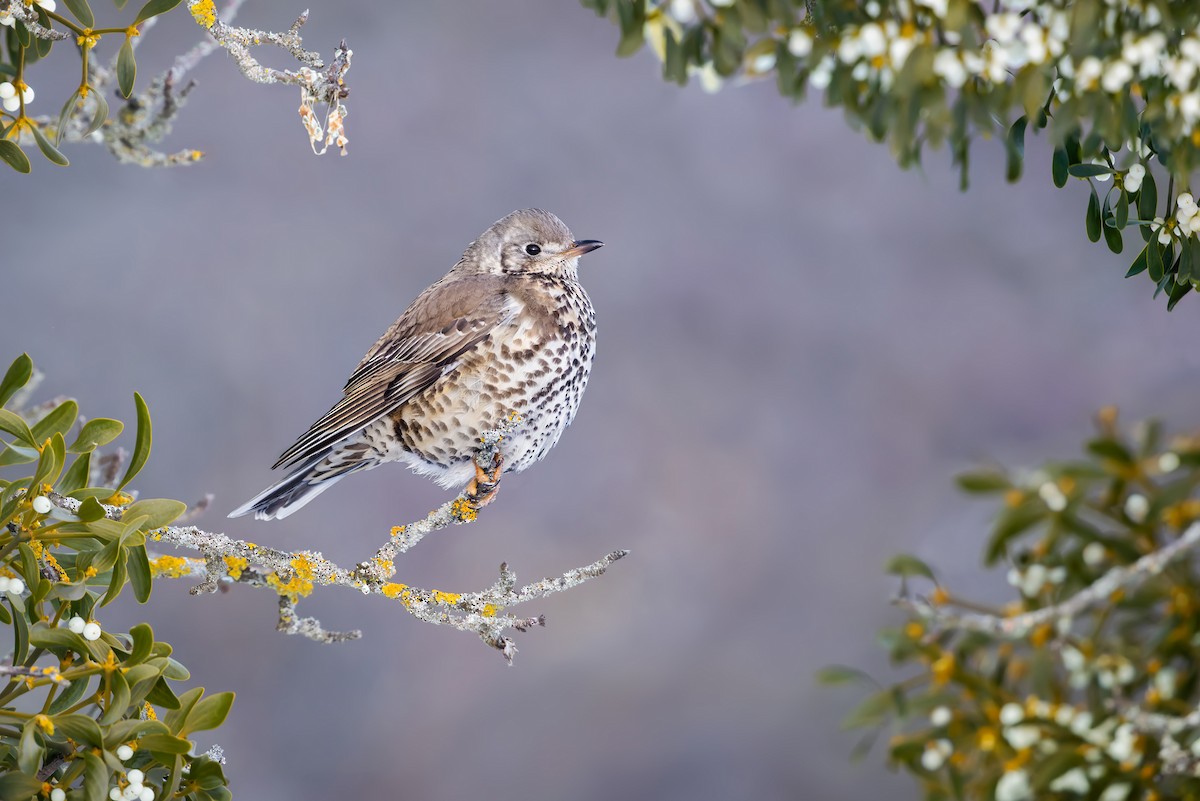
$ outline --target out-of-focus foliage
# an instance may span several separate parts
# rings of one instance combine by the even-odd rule
[[[97,449],[115,439],[124,429],[121,422],[100,417],[81,422],[76,401],[66,400],[25,412],[23,391],[33,374],[33,363],[24,354],[12,364],[0,383],[0,529],[0,625],[7,634],[0,650],[10,657],[0,668],[0,800],[67,797],[81,801],[187,798],[200,801],[230,798],[220,761],[195,753],[191,733],[218,727],[228,714],[234,696],[227,692],[205,695],[200,687],[177,693],[172,684],[190,678],[186,668],[171,657],[172,648],[143,623],[122,634],[106,631],[98,624],[101,609],[127,589],[143,604],[149,599],[154,580],[146,550],[147,538],[186,510],[181,502],[163,499],[134,500],[123,492],[145,464],[151,447],[151,424],[146,403],[135,394],[137,423],[134,447],[125,465],[111,455],[99,458]],[[68,513],[51,501],[56,493],[85,501],[77,514]],[[118,520],[107,517],[102,502],[126,507]]]
[[[182,0],[150,0],[122,27],[95,27],[95,18],[87,0],[61,0],[71,17],[59,14],[56,0],[0,0],[0,29],[3,46],[0,50],[0,160],[20,172],[30,173],[31,163],[17,142],[23,132],[30,133],[42,154],[54,165],[69,166],[69,160],[58,150],[68,117],[83,112],[90,118],[84,135],[98,130],[107,120],[109,109],[102,91],[96,91],[91,82],[90,61],[95,47],[105,38],[120,37],[122,42],[117,53],[116,68],[117,86],[122,97],[129,98],[133,90],[137,69],[133,41],[140,33],[139,25],[175,7]],[[55,125],[41,125],[27,113],[27,106],[35,101],[36,95],[29,83],[27,71],[35,62],[49,55],[57,41],[60,51],[69,46],[81,57],[81,81],[62,106]],[[123,10],[127,0],[115,0],[116,9]],[[45,31],[67,35],[61,39],[51,38]]]
[[[1182,558],[1080,614],[1034,627],[1022,637],[998,636],[914,613],[902,626],[883,630],[878,638],[895,665],[913,670],[911,677],[870,694],[845,722],[847,727],[893,732],[887,746],[889,763],[912,774],[927,799],[1100,799],[1110,801],[1192,798],[1200,796],[1200,778],[1165,765],[1162,734],[1169,733],[1186,757],[1200,747],[1200,604],[1200,571],[1194,559]],[[1200,517],[1200,436],[1182,436],[1165,443],[1156,421],[1135,426],[1132,436],[1120,434],[1112,409],[1100,413],[1098,436],[1086,444],[1086,459],[1051,462],[1024,474],[992,469],[960,476],[959,485],[968,492],[998,496],[1000,505],[983,557],[988,566],[1008,564],[1008,580],[1017,596],[1003,608],[991,609],[937,584],[928,600],[951,616],[983,613],[1004,619],[1061,603],[1086,589],[1113,567],[1127,565],[1173,541]],[[935,578],[931,567],[912,556],[900,556],[888,568],[908,581]],[[874,682],[851,668],[829,668],[821,677],[829,683]]]
[[[773,78],[781,95],[798,102],[815,90],[828,105],[843,108],[849,125],[888,145],[902,167],[919,164],[926,148],[948,145],[966,188],[972,141],[981,136],[1002,142],[1007,154],[1007,179],[1016,180],[1023,171],[1025,137],[1029,130],[1047,129],[1056,148],[1051,173],[1057,187],[1072,177],[1088,181],[1093,189],[1084,215],[1086,234],[1118,253],[1124,249],[1124,229],[1136,226],[1142,240],[1127,275],[1146,272],[1171,307],[1200,282],[1200,216],[1188,187],[1200,157],[1200,4],[1147,0],[996,0],[856,0],[852,2],[776,0],[582,0],[583,5],[613,19],[620,27],[619,55],[630,55],[648,44],[663,63],[663,77],[684,85],[693,75],[711,92],[726,82]]]

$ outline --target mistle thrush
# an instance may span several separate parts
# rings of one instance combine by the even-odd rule
[[[501,472],[520,472],[548,454],[575,415],[588,380],[595,349],[594,307],[577,278],[578,257],[603,245],[597,240],[576,240],[566,225],[550,212],[532,209],[515,211],[486,229],[446,275],[423,292],[367,353],[344,387],[344,397],[283,453],[274,467],[290,466],[290,474],[230,514],[232,518],[253,512],[257,519],[285,518],[345,476],[389,462],[400,461],[446,488],[494,485]],[[515,416],[520,422],[501,442],[498,463],[490,474],[478,469],[473,458],[483,433],[500,427]]]

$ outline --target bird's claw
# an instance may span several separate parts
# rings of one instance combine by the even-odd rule
[[[468,484],[465,493],[467,500],[477,508],[485,506],[493,500],[498,491],[498,487],[503,469],[503,461],[500,454],[496,453],[493,460],[493,467],[491,471],[485,470],[476,461],[475,466],[475,476]]]

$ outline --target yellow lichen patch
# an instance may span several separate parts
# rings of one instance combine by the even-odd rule
[[[495,617],[502,607],[490,604],[485,604],[483,608],[480,612],[481,615],[485,617]]]
[[[402,525],[398,525],[391,528],[390,533],[393,538],[402,535],[406,530],[408,526]]]
[[[157,715],[153,706],[148,702],[143,702],[142,713],[143,719],[150,720],[158,720]],[[136,750],[137,747],[136,742],[129,744]]]
[[[398,597],[407,590],[407,586],[400,583],[386,583],[381,588],[381,593],[386,597],[390,599],[394,599]]]
[[[942,686],[949,682],[954,673],[956,664],[954,654],[950,652],[945,652],[931,664],[931,673],[934,684],[938,686]]]
[[[106,504],[117,506],[123,506],[133,503],[133,497],[120,491],[116,491],[102,502]]]
[[[1030,636],[1031,644],[1035,647],[1039,648],[1044,646],[1052,637],[1054,633],[1054,626],[1051,624],[1044,624],[1034,629]]]
[[[276,571],[268,575],[266,580],[268,585],[280,595],[287,597],[293,602],[312,593],[313,587],[313,580],[314,574],[312,562],[305,555],[299,555],[290,562],[293,572],[291,577],[285,580]]]
[[[234,581],[239,580],[243,572],[249,565],[249,561],[242,557],[227,555],[222,558],[226,565],[227,573]]]
[[[163,555],[150,560],[150,567],[152,575],[170,578],[180,578],[190,574],[189,565],[192,560],[187,558],[168,555]],[[202,559],[194,561],[202,563]]]
[[[450,511],[453,518],[460,523],[472,522],[478,518],[478,509],[470,502],[463,498],[458,498],[452,503]]]
[[[395,574],[396,570],[394,563],[390,560],[381,556],[376,556],[371,561],[378,574],[383,577],[389,577]]]
[[[456,604],[460,601],[461,597],[458,593],[443,592],[438,590],[432,590],[432,597],[435,603],[450,605]]]
[[[211,28],[216,23],[216,12],[213,0],[201,0],[190,7],[190,11],[195,21],[207,29]]]
[[[35,725],[44,732],[47,736],[53,736],[55,729],[53,721],[46,714],[37,714],[34,719]]]

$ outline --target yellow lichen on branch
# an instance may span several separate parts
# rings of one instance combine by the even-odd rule
[[[190,6],[190,12],[196,22],[206,29],[212,28],[216,21],[216,10],[213,0],[202,0]]]

